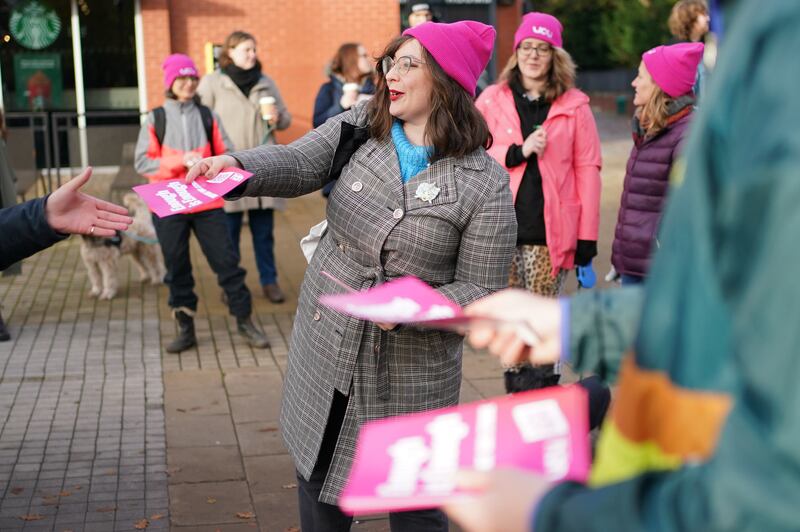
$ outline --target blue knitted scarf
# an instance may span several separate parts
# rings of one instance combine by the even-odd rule
[[[402,125],[399,121],[395,121],[392,126],[391,133],[393,143],[398,157],[403,183],[407,183],[411,178],[419,173],[429,166],[429,160],[433,150],[433,146],[416,146],[410,143],[404,132]]]

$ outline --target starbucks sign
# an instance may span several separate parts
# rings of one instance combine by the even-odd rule
[[[53,43],[59,35],[61,28],[61,22],[54,9],[42,4],[37,0],[32,0],[14,8],[9,19],[9,28],[12,35],[17,42],[26,48],[37,50],[45,48]]]

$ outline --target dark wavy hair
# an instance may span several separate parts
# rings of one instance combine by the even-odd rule
[[[433,86],[430,105],[430,113],[425,130],[426,139],[434,147],[431,162],[448,157],[463,157],[482,147],[487,149],[491,146],[492,138],[484,118],[475,106],[473,97],[441,68],[431,54],[423,46],[422,51],[423,59],[432,78]],[[390,99],[385,74],[381,71],[377,77],[376,92],[369,104],[368,111],[371,136],[382,141],[390,137],[392,125],[395,119],[389,112]],[[413,37],[401,36],[388,43],[381,57],[394,57],[398,49]]]

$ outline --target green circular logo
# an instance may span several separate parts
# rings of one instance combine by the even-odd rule
[[[59,35],[61,28],[61,21],[53,8],[43,5],[38,0],[33,0],[15,8],[12,12],[9,22],[9,28],[14,39],[26,48],[37,50],[45,48],[53,43]]]

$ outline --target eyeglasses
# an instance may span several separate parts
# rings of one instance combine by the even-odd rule
[[[401,76],[405,76],[413,66],[427,64],[409,56],[401,56],[395,60],[388,56],[385,56],[381,61],[381,69],[384,76],[386,76],[393,68],[397,68],[397,73]]]
[[[535,51],[537,57],[547,57],[551,55],[553,51],[553,47],[549,45],[545,44],[535,45],[531,43],[524,43],[517,48],[522,55],[529,55]]]

